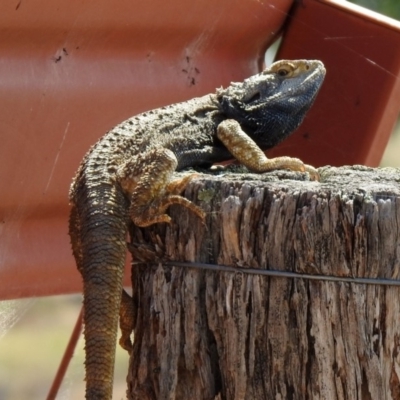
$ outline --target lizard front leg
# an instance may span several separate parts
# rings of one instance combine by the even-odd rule
[[[217,129],[217,136],[224,144],[232,155],[242,164],[251,170],[260,173],[280,169],[289,169],[294,171],[309,172],[311,179],[315,180],[319,179],[318,171],[313,167],[304,163],[299,159],[285,156],[268,159],[263,152],[257,145],[242,129],[239,123],[235,120],[231,119],[227,119],[220,123]]]

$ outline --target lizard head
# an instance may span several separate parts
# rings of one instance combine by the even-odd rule
[[[233,83],[225,89],[218,89],[217,97],[222,111],[226,117],[237,120],[245,132],[263,149],[271,148],[291,134],[302,122],[305,115],[313,103],[325,77],[325,69],[323,63],[317,60],[282,60],[274,63],[262,72],[247,79],[240,83]]]

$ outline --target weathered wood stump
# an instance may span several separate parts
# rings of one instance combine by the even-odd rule
[[[132,230],[132,250],[138,262],[133,269],[134,299],[137,306],[134,349],[131,355],[128,379],[128,398],[137,400],[158,399],[236,399],[400,399],[400,287],[398,283],[400,270],[400,170],[359,167],[335,168],[320,168],[321,182],[306,181],[306,175],[284,172],[260,175],[231,173],[219,176],[203,175],[189,184],[185,195],[208,212],[205,227],[193,214],[179,206],[170,207],[173,224]],[[175,260],[238,267],[242,272],[206,270],[194,267],[173,266]],[[247,268],[315,275],[316,280],[301,277],[273,277],[246,273]],[[381,282],[369,281],[365,283],[326,281],[325,276],[343,277],[378,278]]]

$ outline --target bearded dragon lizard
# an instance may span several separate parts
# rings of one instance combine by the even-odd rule
[[[157,109],[129,118],[111,130],[96,143],[85,156],[73,181],[70,192],[71,213],[69,230],[74,257],[83,279],[84,291],[84,319],[86,386],[86,399],[112,399],[114,359],[125,260],[128,220],[141,227],[163,222],[170,223],[170,217],[165,213],[170,204],[179,204],[189,209],[203,219],[205,212],[180,195],[193,174],[179,180],[173,178],[173,172],[194,166],[204,166],[234,158],[251,170],[258,173],[285,168],[296,171],[308,171],[314,179],[318,179],[317,171],[296,158],[282,157],[268,159],[263,152],[279,143],[298,127],[314,101],[324,79],[325,69],[322,62],[314,60],[283,60],[275,63],[260,73],[240,82],[218,90],[213,94]]]

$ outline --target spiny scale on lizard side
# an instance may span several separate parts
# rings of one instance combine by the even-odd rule
[[[295,171],[308,171],[313,179],[318,179],[318,171],[295,158],[283,157],[268,160],[261,150],[271,148],[288,136],[298,127],[314,100],[325,76],[325,69],[320,61],[301,60],[291,61],[283,60],[275,63],[266,70],[239,83],[233,83],[225,89],[218,89],[215,93],[144,113],[123,122],[109,132],[92,147],[84,158],[73,181],[70,192],[71,212],[69,229],[74,256],[84,284],[84,302],[86,389],[86,399],[111,399],[118,315],[121,303],[122,279],[125,261],[127,226],[130,219],[140,227],[171,220],[166,211],[171,204],[180,204],[204,220],[205,216],[201,209],[180,195],[193,175],[180,179],[173,179],[174,171],[193,166],[205,166],[234,157],[251,170],[259,173],[285,167]],[[130,334],[133,322],[124,320],[122,345],[131,352]],[[134,314],[126,311],[129,306],[125,296],[121,318]]]

